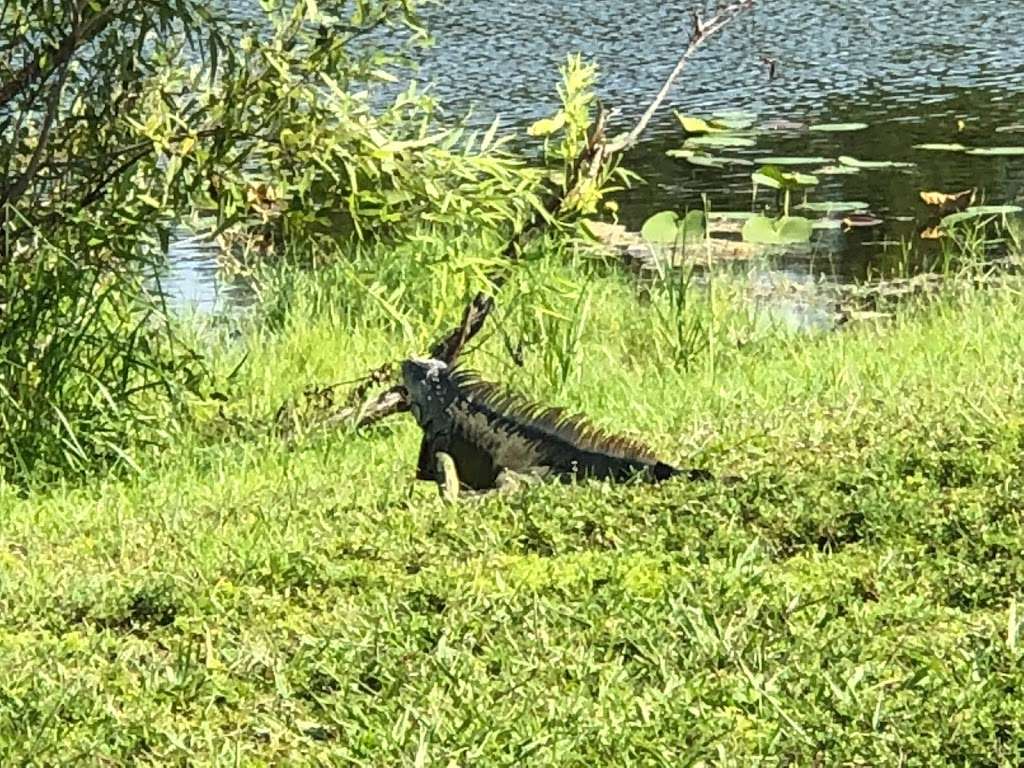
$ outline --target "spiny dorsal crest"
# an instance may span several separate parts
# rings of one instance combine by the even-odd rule
[[[560,408],[542,406],[518,394],[481,379],[475,372],[459,368],[452,371],[450,375],[462,395],[523,426],[529,427],[571,443],[582,450],[609,455],[618,458],[638,460],[656,464],[658,460],[650,448],[632,439],[609,433],[593,425],[583,415],[570,413]]]

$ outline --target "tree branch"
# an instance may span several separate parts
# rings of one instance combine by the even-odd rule
[[[660,107],[690,60],[704,43],[753,6],[755,0],[741,0],[722,9],[713,18],[706,22],[702,21],[698,13],[694,12],[694,29],[687,47],[674,68],[649,106],[633,129],[623,137],[609,144],[606,149],[609,154],[628,150],[637,142]]]
[[[0,109],[39,79],[45,80],[59,67],[63,67],[71,58],[79,47],[99,35],[114,18],[116,7],[112,5],[90,17],[82,24],[74,23],[73,28],[59,45],[48,48],[26,64],[8,80],[0,85]],[[44,68],[41,63],[45,60],[48,65]]]
[[[549,216],[557,213],[583,180],[595,178],[614,154],[627,151],[636,144],[667,97],[677,79],[700,47],[743,13],[753,7],[755,0],[741,0],[719,9],[715,16],[705,22],[694,12],[694,28],[686,48],[676,65],[635,126],[621,138],[611,142],[605,142],[604,134],[608,113],[601,108],[587,145],[573,163],[563,189],[547,198],[544,207]],[[390,375],[393,366],[387,365],[373,373],[346,398],[346,407],[330,415],[321,422],[322,427],[354,422],[357,427],[367,426],[409,408],[404,389],[400,384],[394,385],[373,399],[358,406],[353,404],[361,400],[375,383],[381,383],[382,374]],[[431,347],[430,356],[452,365],[457,361],[465,345],[480,331],[495,305],[494,296],[482,291],[477,293],[465,308],[460,325]],[[508,241],[503,253],[507,261],[515,261],[523,243],[536,231],[546,225],[546,218],[538,212]],[[495,289],[500,288],[504,281],[502,274],[490,278]]]

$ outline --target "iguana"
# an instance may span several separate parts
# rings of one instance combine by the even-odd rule
[[[702,469],[680,469],[658,460],[647,447],[628,439],[608,434],[587,423],[584,419],[555,408],[544,408],[481,380],[472,372],[451,368],[441,360],[411,358],[402,363],[403,382],[413,415],[424,433],[418,461],[417,479],[438,481],[445,496],[457,493],[458,484],[453,487],[452,464],[462,485],[478,491],[509,486],[509,482],[525,475],[532,478],[555,477],[564,481],[589,477],[623,481],[634,477],[653,484],[678,475],[693,480],[709,480],[712,474]]]

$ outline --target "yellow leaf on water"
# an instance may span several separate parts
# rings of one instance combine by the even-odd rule
[[[963,204],[965,207],[973,197],[974,190],[970,189],[956,193],[950,193],[921,191],[920,196],[922,200],[926,205],[937,206],[947,206],[953,204]]]

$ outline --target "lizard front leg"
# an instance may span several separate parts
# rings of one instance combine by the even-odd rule
[[[434,477],[437,481],[441,497],[445,502],[453,503],[458,499],[460,490],[460,482],[456,465],[454,460],[449,454],[439,450],[435,455]]]

